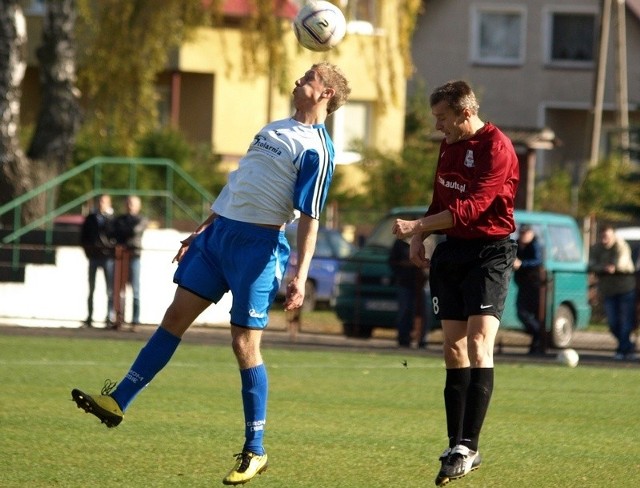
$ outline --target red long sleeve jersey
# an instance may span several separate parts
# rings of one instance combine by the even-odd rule
[[[426,215],[431,215],[449,209],[453,216],[453,227],[441,231],[448,236],[463,239],[498,239],[506,237],[515,230],[514,215],[514,202],[519,180],[519,170],[518,159],[510,139],[491,123],[487,123],[469,139],[450,144],[443,140],[435,176],[433,198]]]

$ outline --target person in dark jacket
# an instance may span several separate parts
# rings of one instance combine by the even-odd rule
[[[521,224],[519,231],[517,256],[514,265],[514,280],[518,287],[516,302],[517,314],[526,331],[532,338],[529,351],[531,355],[544,354],[544,346],[542,338],[542,324],[540,318],[540,292],[542,284],[541,275],[543,262],[541,246],[532,227],[527,224]]]
[[[108,328],[113,320],[113,282],[114,260],[114,243],[110,236],[113,213],[110,195],[103,194],[98,197],[98,205],[85,219],[81,228],[81,244],[89,263],[88,277],[89,291],[87,303],[88,307],[88,315],[84,323],[84,327],[93,327],[94,294],[97,270],[102,269],[104,274],[107,293],[107,312],[106,323]]]
[[[428,332],[427,294],[426,290],[427,276],[424,270],[419,268],[412,263],[409,256],[410,247],[408,241],[397,238],[389,254],[389,265],[392,270],[398,298],[398,312],[396,320],[396,325],[398,333],[397,340],[399,347],[411,347],[411,335],[416,317],[421,317],[421,329],[417,340],[419,349],[426,347],[426,336]]]
[[[142,248],[142,240],[143,234],[148,225],[148,219],[141,214],[141,199],[137,196],[129,196],[126,200],[126,212],[116,217],[113,223],[113,235],[116,241],[117,249],[117,261],[116,265],[120,265],[120,276],[118,293],[120,298],[120,311],[124,311],[124,294],[127,282],[131,284],[133,299],[131,326],[140,324],[140,260]]]

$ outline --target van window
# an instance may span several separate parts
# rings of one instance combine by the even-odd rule
[[[314,256],[320,258],[328,258],[332,257],[333,253],[331,246],[326,233],[318,233],[317,238]]]
[[[379,222],[365,242],[366,247],[380,248],[390,250],[394,243],[396,238],[392,231],[396,219],[413,220],[420,218],[424,215],[426,208],[424,209],[420,208],[419,210],[402,212],[396,212],[386,216]]]
[[[328,238],[331,244],[331,246],[335,251],[336,256],[339,258],[345,258],[352,254],[353,250],[353,246],[339,234],[334,232],[328,234]]]
[[[371,247],[378,247],[386,249],[391,249],[395,240],[395,236],[392,232],[392,229],[395,222],[396,218],[406,218],[399,215],[393,215],[391,216],[386,216],[376,227],[366,241],[366,246]]]
[[[549,256],[553,261],[560,262],[582,262],[582,252],[573,228],[560,225],[551,224],[548,229],[549,231],[549,244],[548,248]]]

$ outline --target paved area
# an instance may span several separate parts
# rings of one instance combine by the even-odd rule
[[[294,348],[304,350],[326,350],[371,351],[383,353],[401,353],[405,355],[427,355],[437,357],[441,356],[441,332],[437,330],[429,334],[427,349],[399,349],[392,338],[352,339],[339,334],[305,331],[298,333],[296,340],[292,341],[287,330],[281,325],[276,324],[266,330],[263,339],[264,348],[275,347]],[[91,339],[108,338],[112,339],[145,341],[155,330],[157,326],[145,325],[137,326],[133,332],[127,325],[120,330],[108,330],[101,328],[79,328],[77,323],[57,324],[57,327],[17,326],[6,320],[0,320],[0,335],[35,335],[47,337],[67,337]],[[640,367],[640,361],[614,361],[615,340],[607,332],[594,332],[576,331],[571,347],[579,353],[581,365],[609,365],[617,367]],[[530,356],[526,354],[529,337],[521,333],[508,331],[499,331],[495,351],[496,362],[506,361],[511,362],[555,363],[557,351],[552,349],[542,356]],[[228,326],[194,326],[188,330],[182,340],[187,343],[216,344],[229,344],[230,339]]]

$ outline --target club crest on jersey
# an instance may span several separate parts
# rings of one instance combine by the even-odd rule
[[[469,168],[471,168],[475,166],[474,155],[473,157],[473,152],[470,148],[466,151],[466,155],[464,161],[464,165]]]

